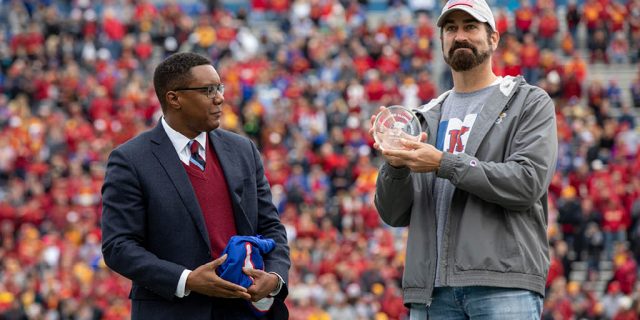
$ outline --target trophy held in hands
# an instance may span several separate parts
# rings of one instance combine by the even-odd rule
[[[374,121],[374,129],[373,133],[375,141],[379,144],[381,150],[401,150],[405,149],[400,140],[404,139],[416,141],[420,140],[421,129],[419,121],[415,114],[407,108],[398,105],[394,105],[383,109],[378,113]]]

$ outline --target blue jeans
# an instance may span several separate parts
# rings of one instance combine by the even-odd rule
[[[476,286],[466,287],[440,287],[434,289],[432,302],[430,306],[416,304],[412,304],[410,310],[410,320],[437,320],[441,319],[452,320],[459,319],[482,320],[499,320],[526,319],[537,320],[541,318],[543,299],[538,293],[522,289]]]

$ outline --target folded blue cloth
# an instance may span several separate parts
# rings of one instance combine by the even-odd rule
[[[217,268],[217,272],[220,277],[226,280],[247,288],[253,284],[253,279],[246,275],[242,269],[245,268],[264,270],[264,263],[262,255],[271,252],[275,247],[275,241],[271,239],[266,239],[261,236],[232,236],[224,250],[222,255],[227,254],[227,258],[222,265]],[[254,313],[259,316],[264,315],[270,308],[273,303],[273,298],[268,297],[256,302],[251,303]]]

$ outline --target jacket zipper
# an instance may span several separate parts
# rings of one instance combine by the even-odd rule
[[[450,205],[448,212],[445,217],[445,221],[443,225],[442,248],[440,260],[442,261],[440,267],[441,275],[440,280],[442,286],[448,286],[448,269],[447,271],[448,265],[449,255],[448,251],[449,247],[449,242],[448,240],[450,235],[449,231],[449,227],[451,214],[451,204]],[[454,192],[451,198],[451,202],[452,203],[455,196],[456,191],[454,188]]]

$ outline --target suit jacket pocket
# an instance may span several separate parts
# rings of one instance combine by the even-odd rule
[[[132,300],[167,300],[162,297],[145,288],[138,285],[133,285],[131,291],[128,297]]]

